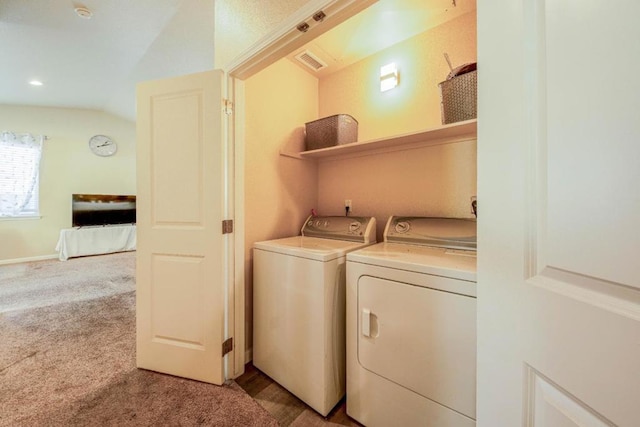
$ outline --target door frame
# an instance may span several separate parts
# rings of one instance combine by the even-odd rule
[[[234,294],[226,296],[229,306],[228,322],[232,319],[235,327],[229,329],[234,337],[233,370],[227,374],[228,378],[235,378],[243,374],[245,363],[252,359],[251,351],[246,349],[245,310],[246,287],[245,278],[245,217],[244,212],[245,138],[244,127],[245,123],[244,108],[245,103],[244,80],[255,74],[358,13],[379,0],[311,0],[282,22],[270,33],[243,52],[230,63],[222,68],[227,73],[227,98],[233,102],[233,113],[228,124],[227,153],[233,184],[229,196],[229,217],[234,217],[234,242],[229,267],[234,270],[233,285],[229,288]],[[317,22],[312,17],[321,9],[327,16],[323,21]],[[304,33],[296,29],[303,21],[309,25],[309,29]]]

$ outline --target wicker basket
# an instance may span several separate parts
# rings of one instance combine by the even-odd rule
[[[357,141],[358,123],[353,117],[347,114],[339,114],[333,116],[322,118],[305,124],[305,138],[306,150],[313,150],[351,143]]]
[[[452,78],[440,83],[441,107],[442,123],[445,124],[477,118],[477,71],[473,71]]]

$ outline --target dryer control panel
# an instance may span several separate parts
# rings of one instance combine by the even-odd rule
[[[388,221],[384,233],[384,241],[446,248],[453,249],[471,250],[475,251],[477,247],[476,221],[469,219],[443,218],[427,217],[413,217],[391,216]]]
[[[376,221],[374,217],[328,216],[309,216],[302,227],[301,232],[303,236],[352,241],[366,243],[376,243]]]

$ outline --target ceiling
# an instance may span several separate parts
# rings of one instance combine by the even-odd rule
[[[381,0],[365,10],[317,38],[312,42],[293,52],[288,58],[299,64],[294,58],[301,52],[309,51],[328,66],[315,72],[306,65],[302,68],[320,78],[339,70],[377,52],[472,11],[476,10],[476,0]]]
[[[135,121],[135,86],[136,82],[206,70],[213,68],[214,0],[85,0],[81,5],[70,0],[0,0],[0,44],[4,65],[0,70],[0,104],[65,107],[102,110]],[[94,13],[90,19],[79,17],[73,9],[82,5]],[[29,80],[42,80],[43,86],[30,86]]]
[[[203,71],[214,67],[214,0],[84,0],[82,4],[69,0],[0,0],[0,44],[4,65],[0,70],[0,104],[62,107],[100,110],[135,121],[135,86],[137,82]],[[311,49],[331,66],[318,75],[335,71],[373,53],[475,9],[475,0],[381,0],[365,11],[317,39],[306,48]],[[78,16],[74,9],[81,5],[94,13],[89,20]],[[33,79],[43,81],[43,86],[33,86],[28,83]]]

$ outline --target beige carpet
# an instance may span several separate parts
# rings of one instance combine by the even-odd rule
[[[128,292],[135,291],[135,252],[127,252],[108,255],[78,258],[74,258],[64,262],[53,260],[5,265],[0,266],[0,313],[14,310],[40,307],[68,302],[87,300]]]
[[[276,426],[277,422],[233,381],[221,387],[142,370],[135,369],[135,299],[134,286],[135,252],[102,256],[72,259],[66,262],[46,261],[0,267],[0,426],[121,426],[125,425],[156,426]]]

